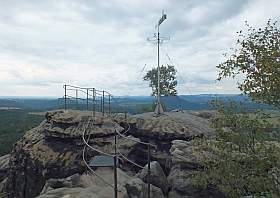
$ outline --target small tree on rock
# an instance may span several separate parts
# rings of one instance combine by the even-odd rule
[[[176,88],[177,84],[176,77],[176,70],[174,66],[168,65],[166,66],[161,66],[160,69],[160,95],[167,96],[172,95],[170,96],[174,96],[177,95],[177,91]],[[144,81],[150,81],[149,85],[152,89],[152,94],[150,95],[154,96],[157,95],[158,89],[158,72],[157,68],[153,68],[152,70],[148,71],[146,75],[143,77]]]

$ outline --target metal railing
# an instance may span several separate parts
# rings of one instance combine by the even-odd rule
[[[99,90],[95,88],[87,87],[81,87],[70,85],[63,85],[64,93],[63,97],[62,98],[64,101],[64,109],[78,109],[83,110],[83,109],[92,111],[94,113],[97,111],[102,113],[103,116],[112,114],[112,100],[116,101],[113,95],[108,92],[103,90]]]
[[[105,184],[114,189],[114,197],[117,198],[119,190],[117,182],[117,170],[118,166],[117,161],[120,159],[124,160],[137,167],[143,169],[144,167],[137,163],[133,161],[120,152],[118,145],[120,140],[128,141],[132,141],[139,144],[143,145],[147,147],[148,174],[147,180],[148,188],[148,198],[150,198],[151,194],[150,180],[151,170],[150,164],[151,160],[151,148],[156,148],[156,146],[150,143],[144,142],[137,139],[126,136],[129,132],[131,128],[130,124],[127,122],[127,118],[125,108],[123,109],[119,108],[118,102],[113,95],[108,92],[103,90],[101,91],[94,88],[88,88],[69,85],[63,85],[64,91],[64,109],[70,109],[74,107],[78,109],[80,101],[85,106],[87,111],[92,110],[92,115],[87,119],[85,123],[81,122],[75,130],[82,130],[82,138],[85,145],[84,145],[82,153],[82,158],[85,165],[88,170],[93,174],[101,181]],[[125,115],[123,119],[118,122],[127,124],[123,131],[118,131],[116,126],[114,131],[114,153],[108,153],[96,148],[90,144],[91,134],[86,132],[95,125],[96,112],[98,111],[98,106],[100,107],[99,109],[103,117],[106,116],[113,118],[119,113],[124,113]],[[114,185],[107,181],[101,176],[94,171],[91,167],[88,162],[87,155],[87,148],[97,153],[102,155],[107,156],[114,158]],[[118,107],[118,109],[124,112],[118,112],[118,110],[112,111],[114,107]],[[70,106],[71,100],[75,102],[75,105]]]

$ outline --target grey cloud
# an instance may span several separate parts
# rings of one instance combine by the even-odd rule
[[[30,85],[30,94],[33,86],[39,85],[52,87],[57,86],[57,93],[61,88],[59,83],[69,82],[77,84],[86,84],[105,88],[120,95],[132,94],[137,95],[147,95],[151,92],[147,83],[143,82],[140,73],[143,65],[147,64],[149,69],[156,64],[156,47],[146,41],[147,37],[152,36],[155,30],[154,26],[160,16],[163,7],[167,14],[167,21],[162,24],[161,31],[162,35],[170,35],[171,39],[168,44],[163,44],[161,54],[161,64],[174,64],[178,71],[179,92],[183,94],[187,86],[194,93],[215,89],[215,80],[217,73],[215,66],[221,61],[222,54],[233,45],[235,32],[240,29],[245,19],[252,19],[260,17],[264,20],[271,18],[279,17],[278,12],[271,8],[279,6],[276,0],[269,0],[269,4],[263,0],[237,0],[233,1],[215,0],[208,1],[202,0],[191,0],[187,1],[175,0],[157,0],[153,1],[147,0],[136,1],[126,0],[110,0],[106,1],[92,0],[79,0],[75,1],[61,0],[40,1],[32,0],[22,0],[0,1],[0,57],[8,56],[15,60],[17,65],[21,72],[13,74],[14,83]],[[33,76],[37,75],[24,75],[28,70],[27,66],[32,67],[32,71],[43,69],[46,76],[40,79]],[[223,92],[236,91],[236,84],[231,82],[226,86],[220,86],[218,91]],[[0,69],[8,63],[2,58],[0,62]],[[170,56],[173,63],[166,59],[166,53]],[[262,25],[262,22],[252,21],[257,25]],[[40,92],[34,87],[34,94]]]

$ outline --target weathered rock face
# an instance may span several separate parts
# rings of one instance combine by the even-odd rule
[[[1,156],[0,159],[0,182],[6,178],[8,169],[9,168],[9,164],[10,154],[6,154],[8,155]]]
[[[115,117],[115,120],[108,118],[102,118],[100,115],[96,114],[95,125],[92,121],[91,112],[69,111],[64,111],[54,111],[46,113],[46,120],[42,122],[39,126],[29,131],[20,141],[15,144],[10,158],[7,183],[7,190],[11,198],[32,198],[37,196],[41,193],[40,197],[62,197],[67,195],[69,197],[107,197],[112,197],[107,186],[103,184],[99,185],[96,179],[95,183],[91,183],[87,185],[81,181],[81,176],[77,177],[71,175],[81,175],[87,170],[82,159],[82,153],[84,145],[82,140],[82,136],[85,131],[89,138],[89,144],[104,152],[113,153],[114,149],[114,136],[115,130],[122,131],[125,127],[122,118]],[[151,159],[158,162],[153,167],[152,173],[155,177],[152,187],[153,197],[179,196],[196,196],[198,191],[184,191],[185,187],[190,189],[190,185],[185,185],[189,180],[189,170],[195,169],[197,163],[195,158],[190,155],[194,153],[190,149],[189,141],[196,137],[207,136],[212,136],[213,132],[208,126],[207,120],[199,117],[192,114],[180,112],[172,112],[160,117],[153,117],[153,114],[144,114],[132,116],[128,118],[131,128],[126,135],[130,135],[134,139],[153,143],[157,147],[151,149]],[[147,147],[136,142],[118,138],[118,149],[124,156],[137,163],[143,166],[147,165]],[[129,178],[129,180],[123,180],[123,192],[119,197],[128,198],[146,197],[146,183],[145,170],[144,168],[142,180],[138,178]],[[140,170],[126,161],[120,160],[120,168],[133,176]],[[88,158],[99,154],[94,151],[88,151]],[[99,169],[101,175],[105,176],[111,171]],[[177,177],[178,173],[185,175],[185,179],[181,180]],[[66,179],[61,178],[73,177]]]
[[[150,180],[151,184],[152,184],[157,187],[161,189],[164,194],[167,194],[169,189],[168,188],[168,184],[167,179],[159,163],[155,161],[154,161],[150,163],[150,172],[151,172],[150,176]],[[144,181],[146,184],[148,181],[148,165],[146,165],[141,171],[138,175],[138,177]]]
[[[107,185],[100,180],[96,179],[94,175],[85,174],[81,175],[80,174],[76,174],[69,177],[60,179],[50,179],[46,181],[44,188],[38,198],[55,198],[62,197],[85,198],[105,198],[114,197],[114,192],[113,188]],[[121,170],[119,169],[117,170],[118,178],[118,186],[119,188],[118,197],[123,198],[128,198],[125,186],[124,185],[132,179],[131,177]],[[113,186],[113,169],[109,168],[98,168],[95,174],[102,175],[103,179],[107,181]]]
[[[29,198],[34,197],[40,193],[47,179],[54,178],[63,178],[78,173],[82,173],[86,170],[82,160],[82,151],[83,147],[82,140],[82,134],[88,119],[91,115],[91,112],[61,111],[60,111],[46,113],[46,120],[42,122],[39,126],[26,133],[26,134],[20,141],[15,144],[11,155],[8,174],[7,189],[9,193],[9,197],[24,197]],[[122,129],[118,124],[108,119],[99,119],[98,117],[97,124],[89,128],[88,132],[86,133],[98,138],[91,140],[94,142],[98,142],[97,148],[104,148],[105,151],[109,150],[112,151],[113,145],[113,140],[102,139],[110,134],[114,134],[115,128]]]
[[[8,155],[1,156],[0,159],[0,194],[5,192],[6,191],[7,177],[7,173],[9,168],[9,164],[10,154],[6,154]]]
[[[134,178],[125,185],[128,195],[129,198],[147,198],[148,196],[148,185],[142,181],[142,180],[138,178]],[[151,185],[151,197],[164,198],[166,198],[165,197],[162,192],[160,188],[154,187],[156,186]]]
[[[202,198],[212,197],[214,198],[225,197],[223,194],[214,189],[200,189],[193,185],[191,179],[193,174],[199,170],[201,160],[203,155],[210,155],[210,153],[204,152],[197,152],[196,146],[193,141],[188,142],[180,140],[175,140],[172,142],[172,146],[170,150],[171,158],[171,168],[170,172],[168,176],[168,180],[170,187],[169,198],[178,198],[193,197]]]

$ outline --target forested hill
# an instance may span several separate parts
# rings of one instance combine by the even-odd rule
[[[170,96],[161,98],[167,110],[179,109],[196,110],[207,109],[211,109],[210,101],[216,99],[227,101],[234,101],[238,103],[243,102],[248,109],[255,109],[259,108],[268,109],[273,109],[271,106],[257,103],[252,101],[247,97],[242,95],[235,95],[231,94],[227,95],[205,94],[200,95],[190,95]],[[47,110],[63,108],[64,103],[64,99],[48,98],[19,98],[7,97],[5,98],[0,98],[0,108],[7,107],[12,107],[24,109],[43,110]],[[151,96],[120,96],[115,98],[112,105],[120,108],[125,107],[126,111],[132,113],[140,113],[145,111],[149,111],[152,109],[152,105],[155,98]],[[79,104],[79,108],[85,107],[85,101]],[[70,102],[70,106],[72,104],[74,108],[76,104],[75,101]]]

